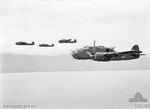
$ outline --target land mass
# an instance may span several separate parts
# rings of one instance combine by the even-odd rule
[[[126,61],[118,61],[102,62],[98,62],[90,60],[77,60],[73,59],[71,55],[61,54],[56,56],[38,55],[28,55],[18,54],[20,55],[12,54],[1,54],[1,72],[4,73],[31,72],[42,72],[61,71],[90,71],[113,70],[149,70],[150,68],[150,57],[144,56],[142,56],[138,59]]]

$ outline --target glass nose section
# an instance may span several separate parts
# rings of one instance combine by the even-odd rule
[[[77,59],[77,53],[74,51],[72,51],[71,56],[72,54],[73,58]]]

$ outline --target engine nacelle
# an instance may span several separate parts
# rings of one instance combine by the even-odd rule
[[[110,61],[111,59],[112,58],[102,53],[96,53],[94,56],[93,60],[98,61]]]

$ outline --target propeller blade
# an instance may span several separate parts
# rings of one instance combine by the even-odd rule
[[[91,59],[94,59],[94,54],[93,56],[90,52],[86,51],[86,55],[87,53],[89,55]]]

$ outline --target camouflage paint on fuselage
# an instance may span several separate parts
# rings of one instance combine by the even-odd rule
[[[88,54],[86,53],[89,52],[91,54],[95,54],[97,52],[115,52],[114,49],[115,48],[110,48],[102,46],[96,46],[92,47],[90,46],[86,46],[80,49],[75,50],[77,51],[73,51],[72,56],[76,59],[81,59],[86,60],[87,59],[91,59],[91,56]]]
[[[94,61],[115,61],[126,60],[130,60],[139,58],[140,56],[139,52],[137,50],[137,53],[135,53],[131,51],[130,52],[124,53],[118,53],[117,55],[117,51],[115,54],[115,52],[110,55],[108,53],[106,56],[105,52],[103,53],[98,52],[96,53],[95,54],[93,58]]]
[[[116,61],[123,60],[127,60],[138,59],[140,56],[140,54],[135,54],[130,53],[126,54],[122,54],[117,57],[111,59],[111,61]]]

